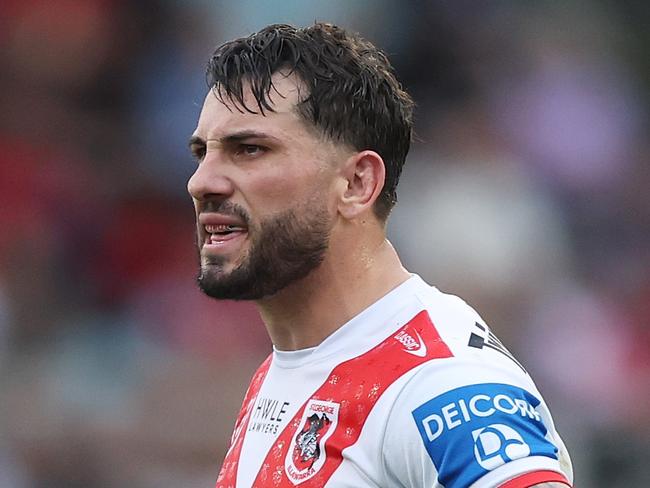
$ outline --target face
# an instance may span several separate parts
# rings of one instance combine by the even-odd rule
[[[273,80],[278,93],[273,92],[274,111],[261,114],[241,113],[234,105],[226,106],[211,92],[207,96],[190,146],[198,161],[197,169],[187,185],[193,198],[197,220],[197,236],[200,259],[199,287],[213,298],[254,300],[270,296],[306,276],[320,265],[326,255],[334,212],[333,188],[335,183],[337,150],[332,143],[323,139],[298,116],[294,109],[298,96],[298,85],[294,78],[276,75]],[[249,94],[249,106],[257,106]]]

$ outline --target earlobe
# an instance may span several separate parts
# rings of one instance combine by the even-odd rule
[[[345,164],[344,173],[347,183],[347,187],[341,197],[339,207],[340,213],[346,218],[350,220],[371,211],[374,204],[383,188],[385,179],[385,168],[383,160],[379,154],[374,151],[368,150],[353,154]]]

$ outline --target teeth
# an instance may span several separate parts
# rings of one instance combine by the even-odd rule
[[[204,226],[207,233],[213,234],[214,233],[228,232],[240,229],[239,227],[229,224],[228,225],[224,224],[219,224],[217,225],[213,224],[209,224]]]

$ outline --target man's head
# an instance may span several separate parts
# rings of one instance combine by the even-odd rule
[[[295,108],[305,121],[327,137],[346,144],[358,151],[369,149],[377,152],[383,160],[386,170],[384,187],[374,206],[375,214],[384,221],[397,200],[396,188],[411,142],[413,102],[408,94],[402,90],[385,55],[371,43],[338,27],[328,24],[316,24],[309,27],[300,29],[285,25],[271,25],[248,37],[229,42],[217,48],[207,66],[207,80],[210,87],[216,87],[217,96],[237,103],[239,109],[258,112],[273,111],[273,107],[269,102],[269,93],[273,90],[272,75],[282,70],[296,75],[306,88]],[[243,86],[249,82],[254,98],[254,105],[243,103]]]
[[[370,44],[334,26],[319,24],[302,30],[280,25],[270,26],[247,38],[235,40],[218,48],[208,65],[208,82],[211,87],[190,145],[200,164],[187,185],[195,203],[201,264],[200,287],[214,298],[257,299],[272,295],[311,273],[321,264],[330,248],[330,237],[341,241],[340,222],[369,221],[384,222],[395,201],[395,189],[410,142],[412,101],[400,88],[384,55]]]

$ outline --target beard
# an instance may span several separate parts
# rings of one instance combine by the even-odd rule
[[[228,273],[225,272],[226,258],[219,256],[212,256],[202,263],[197,281],[200,288],[205,294],[215,299],[256,300],[273,295],[293,283],[305,277],[322,263],[329,244],[331,221],[325,208],[319,207],[306,217],[299,218],[294,208],[263,220],[256,229],[249,228],[251,243],[249,251],[242,262]]]

